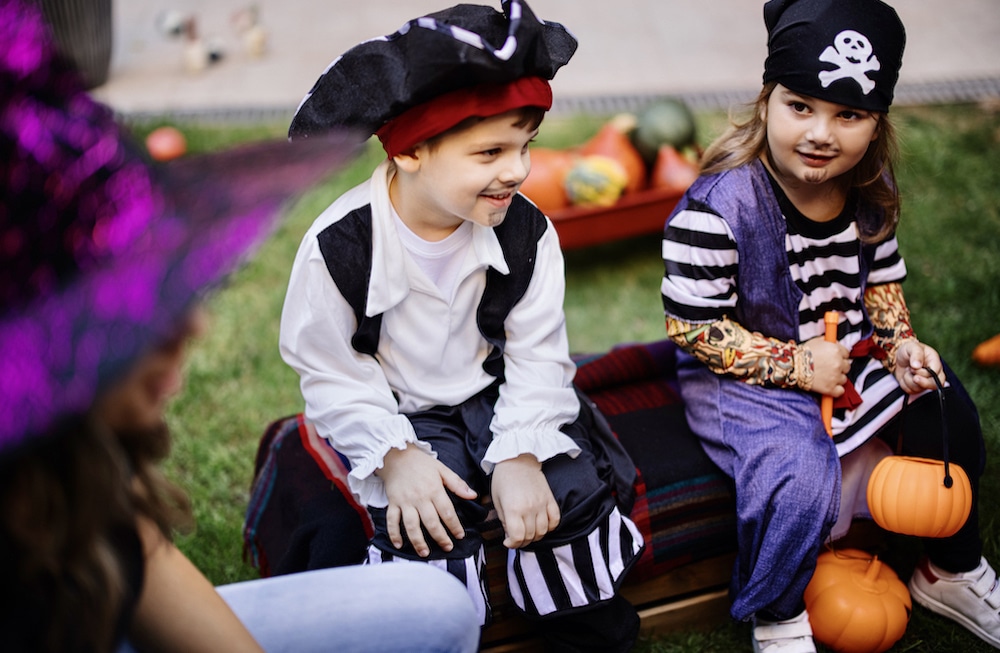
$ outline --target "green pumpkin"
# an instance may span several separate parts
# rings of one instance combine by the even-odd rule
[[[669,145],[679,151],[694,144],[696,137],[696,125],[694,116],[686,104],[678,99],[669,98],[653,102],[636,115],[636,127],[631,134],[632,142],[640,153],[648,166],[653,166],[662,145]]]
[[[616,203],[626,188],[628,176],[624,168],[618,161],[604,155],[592,155],[580,158],[567,173],[564,183],[568,197],[573,205],[587,207],[607,207]]]

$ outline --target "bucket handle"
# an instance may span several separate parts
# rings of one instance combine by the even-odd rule
[[[951,488],[954,482],[950,473],[948,444],[949,440],[947,422],[945,412],[945,403],[944,388],[936,373],[926,366],[922,369],[927,370],[937,387],[938,404],[940,408],[942,440],[942,455],[944,466],[944,484],[945,488]],[[908,405],[910,395],[905,392],[902,406],[900,410],[899,429],[897,441],[896,454],[901,456],[902,450],[903,429],[904,421],[904,412]]]

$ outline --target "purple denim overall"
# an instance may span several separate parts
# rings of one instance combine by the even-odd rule
[[[767,611],[770,618],[788,618],[801,611],[803,594],[813,572],[818,551],[836,520],[840,501],[841,468],[834,444],[823,428],[816,395],[796,390],[756,386],[715,373],[689,355],[678,353],[678,375],[688,421],[708,454],[734,481],[736,490],[738,553],[731,585],[733,618],[746,621],[759,611]],[[784,340],[799,340],[798,306],[802,294],[790,274],[785,245],[786,225],[763,164],[758,162],[696,180],[673,213],[689,208],[718,214],[727,222],[736,240],[739,257],[737,280],[738,300],[733,318],[748,329]],[[871,252],[859,244],[862,285],[870,268]]]

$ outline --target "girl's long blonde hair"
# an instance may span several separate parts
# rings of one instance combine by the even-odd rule
[[[878,114],[877,137],[869,147],[861,161],[843,177],[847,188],[856,190],[862,205],[875,209],[866,213],[875,217],[859,222],[860,238],[865,242],[878,242],[894,233],[899,221],[900,201],[893,167],[898,156],[898,142],[895,129],[888,114]],[[777,82],[768,82],[749,108],[751,114],[743,121],[732,119],[729,129],[707,147],[701,160],[701,174],[714,174],[745,165],[763,156],[768,158],[766,122],[761,118]]]

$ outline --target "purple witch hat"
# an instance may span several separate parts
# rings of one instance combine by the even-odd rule
[[[335,132],[312,143],[270,142],[153,166],[126,137],[108,110],[85,93],[75,71],[55,53],[53,42],[36,6],[16,0],[0,0],[0,454],[49,431],[62,419],[85,413],[99,393],[123,374],[147,349],[167,338],[200,295],[231,272],[273,230],[286,199],[312,185],[350,159],[362,142],[358,136]]]

